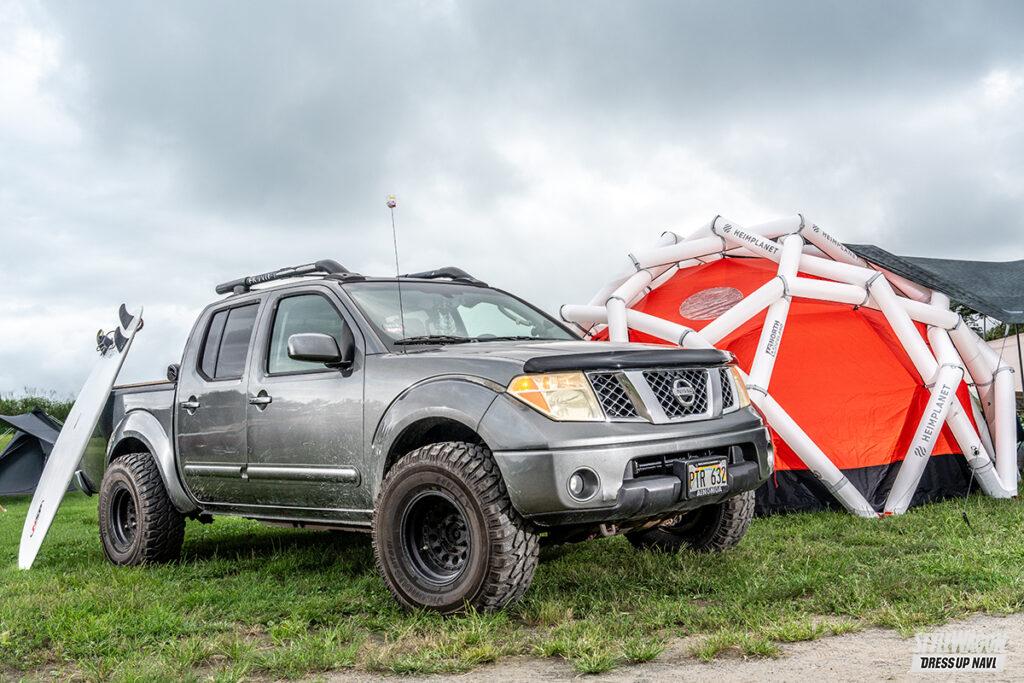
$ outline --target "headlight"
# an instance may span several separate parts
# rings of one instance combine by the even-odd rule
[[[740,408],[746,407],[750,405],[751,401],[742,376],[736,365],[730,365],[729,368],[733,377],[739,403],[738,404]]]
[[[604,416],[589,382],[583,372],[566,372],[522,375],[515,377],[507,387],[508,393],[552,419],[563,421],[604,421]]]

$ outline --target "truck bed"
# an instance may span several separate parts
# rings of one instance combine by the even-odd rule
[[[125,414],[131,410],[142,408],[154,413],[169,431],[171,413],[174,403],[175,383],[168,380],[145,382],[115,386],[112,391],[99,426],[100,434],[108,439],[113,429]]]
[[[99,486],[105,467],[106,446],[114,429],[128,411],[139,409],[145,409],[154,414],[170,435],[175,395],[175,383],[167,380],[155,381],[115,386],[112,390],[100,418],[96,431],[83,457],[81,468],[92,483]]]

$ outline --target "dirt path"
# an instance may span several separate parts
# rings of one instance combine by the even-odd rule
[[[1003,633],[1009,638],[1006,661],[1003,672],[951,675],[910,673],[910,668],[915,639],[903,639],[891,630],[876,629],[800,643],[782,645],[783,655],[777,659],[743,659],[725,656],[707,665],[688,655],[688,644],[682,641],[671,644],[659,658],[646,664],[622,667],[606,674],[584,678],[588,682],[601,683],[635,681],[652,682],[690,680],[750,681],[817,681],[821,683],[874,680],[898,681],[909,680],[946,681],[968,678],[986,682],[1024,680],[1024,613],[1006,617],[977,615],[968,619],[929,629],[930,634],[964,631],[986,634]],[[558,681],[579,677],[568,665],[559,659],[514,658],[461,675],[400,679],[404,681],[457,681],[461,683],[511,683],[517,681]],[[379,679],[364,674],[347,673],[328,679],[336,683]]]

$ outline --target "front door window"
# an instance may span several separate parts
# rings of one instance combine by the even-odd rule
[[[294,334],[307,333],[320,333],[332,336],[340,346],[342,329],[344,324],[334,307],[323,297],[315,294],[289,297],[281,300],[277,308],[272,331],[267,370],[271,374],[291,373],[325,369],[322,363],[295,360],[289,357],[287,349],[289,337]]]

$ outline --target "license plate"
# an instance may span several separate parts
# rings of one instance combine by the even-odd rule
[[[690,497],[720,494],[728,489],[728,471],[726,459],[713,461],[708,461],[700,463],[688,464],[688,476],[687,489]]]

